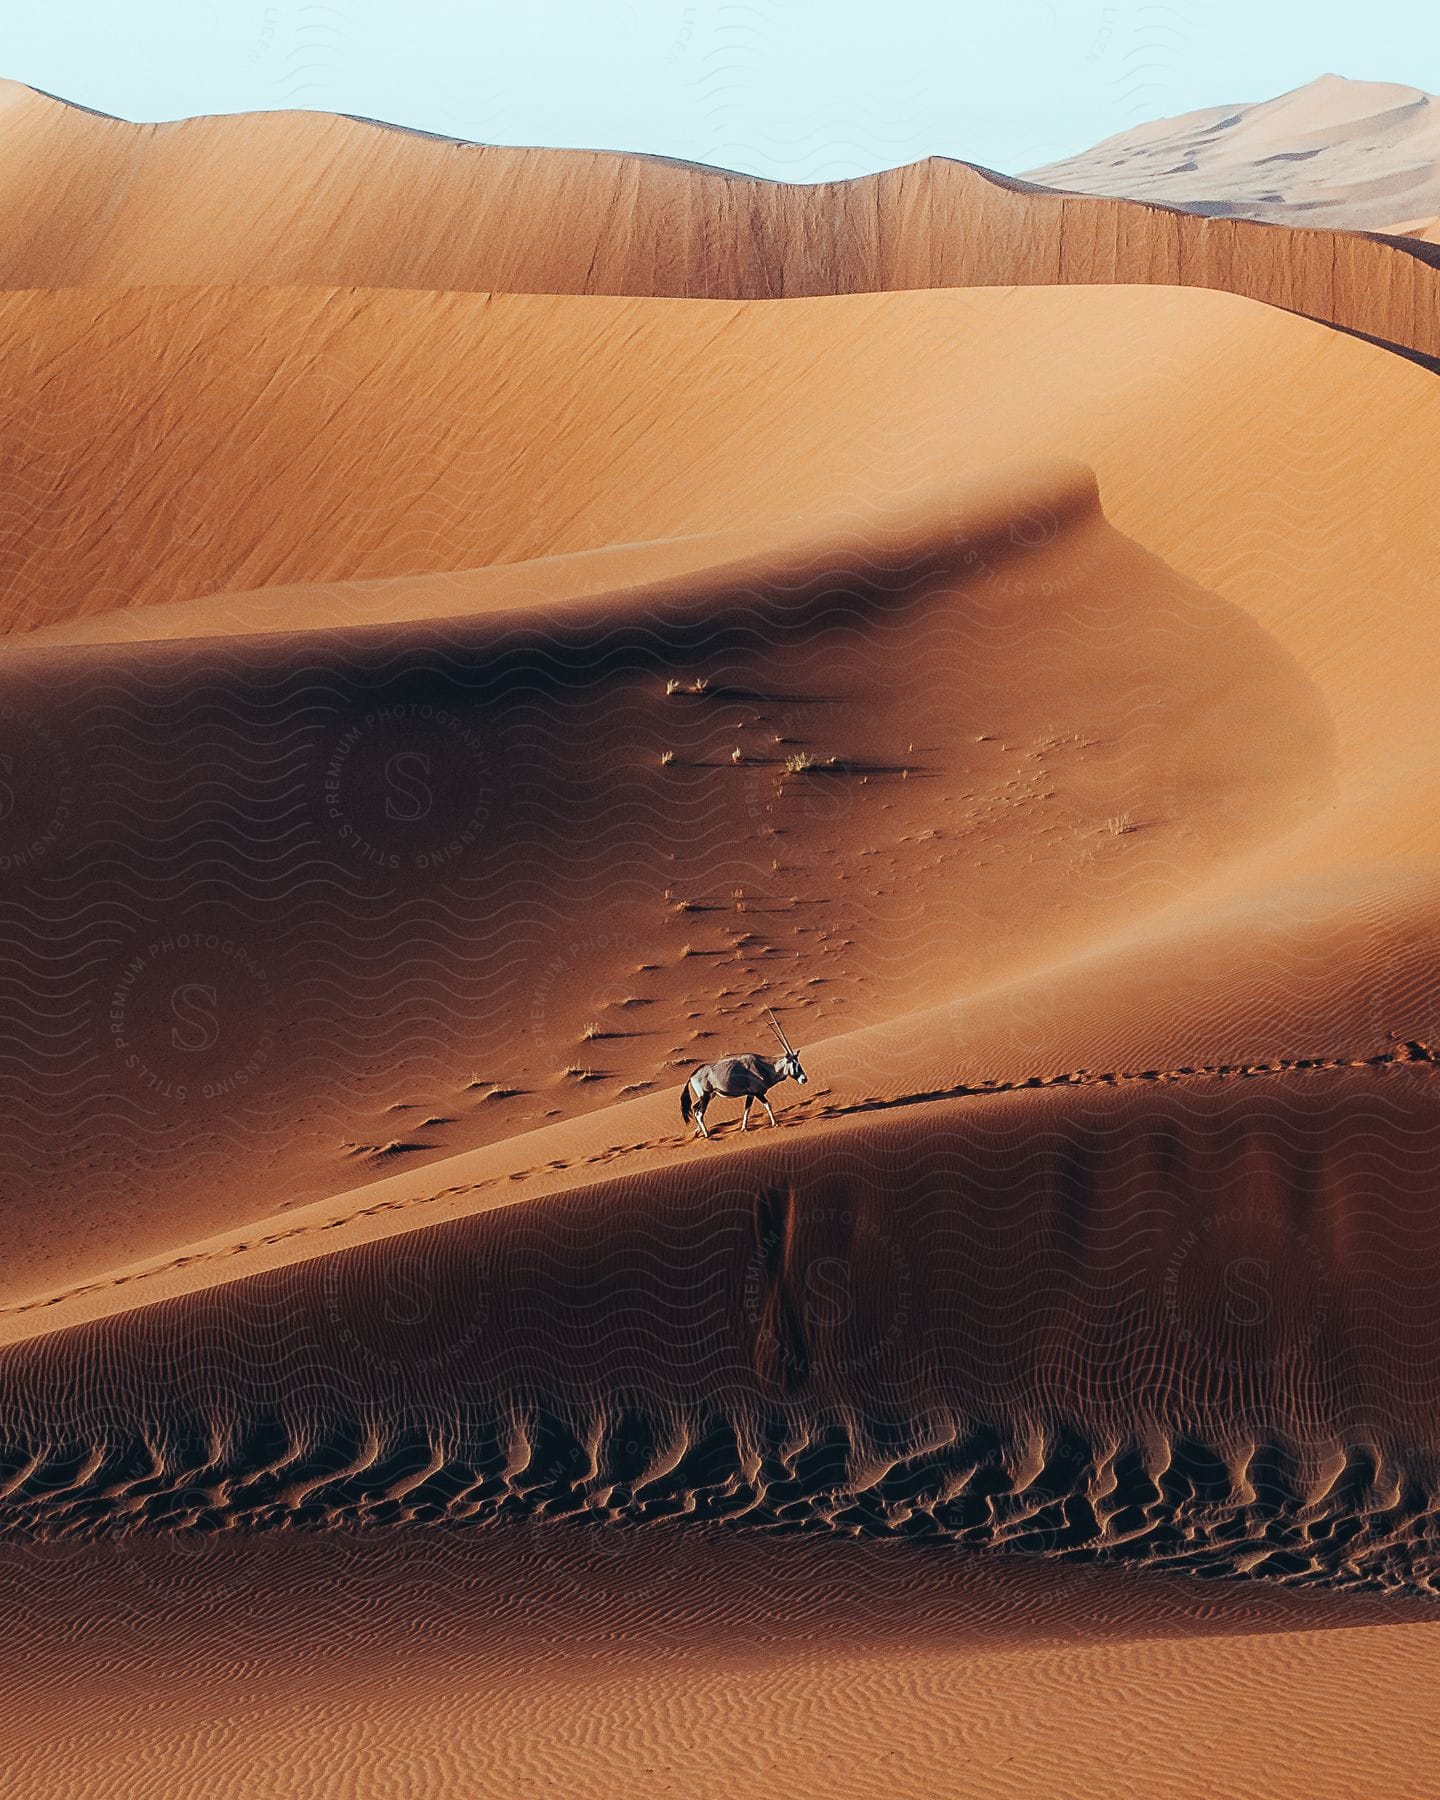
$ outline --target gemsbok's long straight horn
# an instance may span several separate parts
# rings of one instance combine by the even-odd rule
[[[785,1050],[789,1054],[794,1054],[793,1049],[786,1035],[780,1026],[772,1009],[767,1007],[766,1011],[768,1020],[772,1029]]]

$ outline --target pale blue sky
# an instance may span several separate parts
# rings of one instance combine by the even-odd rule
[[[999,0],[992,6],[936,0],[518,0],[504,7],[478,0],[41,0],[4,0],[0,73],[126,118],[163,119],[197,112],[298,107],[358,113],[477,140],[632,149],[700,160],[794,181],[846,176],[939,152],[1017,173],[1145,120],[1211,105],[1268,98],[1327,72],[1440,90],[1440,11],[1431,0],[1114,0]]]

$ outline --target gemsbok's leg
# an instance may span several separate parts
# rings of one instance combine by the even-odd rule
[[[709,1135],[704,1116],[711,1097],[710,1091],[706,1091],[693,1106],[694,1117],[701,1136],[708,1138]]]
[[[776,1120],[766,1097],[761,1096],[761,1103],[766,1112],[772,1127],[776,1126]]]
[[[744,1100],[742,1114],[742,1132],[748,1131],[748,1119],[754,1096],[747,1094]]]

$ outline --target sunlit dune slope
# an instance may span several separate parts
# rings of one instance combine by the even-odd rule
[[[1427,216],[1396,224],[1387,225],[1381,228],[1388,235],[1403,236],[1434,244],[1440,242],[1440,217]]]
[[[514,1521],[489,1531],[158,1536],[94,1545],[6,1546],[0,1568],[18,1605],[0,1654],[11,1787],[36,1800],[104,1790],[155,1800],[198,1789],[221,1800],[282,1791],[289,1797],[499,1791],[528,1800],[563,1791],[627,1800],[641,1789],[726,1800],[739,1789],[891,1800],[901,1769],[909,1792],[953,1787],[957,1740],[964,1740],[966,1778],[1005,1800],[1107,1792],[1120,1765],[1127,1793],[1207,1800],[1219,1789],[1234,1800],[1349,1800],[1358,1793],[1407,1794],[1436,1734],[1429,1724],[1436,1640],[1423,1603],[1310,1593],[960,1556],[914,1544],[825,1541],[690,1526],[625,1530]],[[1286,1769],[1274,1768],[1274,1744],[1283,1735]]]
[[[1433,210],[1440,195],[1440,99],[1411,86],[1326,76],[1262,103],[1219,106],[1131,128],[1074,157],[1031,171],[1028,178],[1060,189],[1162,202],[1210,214],[1343,229],[1391,230],[1390,220]]]
[[[1241,563],[1252,588],[1283,582],[1293,557],[1349,559],[1369,584],[1425,567],[1437,534],[1419,461],[1395,453],[1431,417],[1432,383],[1328,332],[1219,294],[1090,289],[852,297],[791,306],[293,289],[123,290],[0,295],[0,374],[12,399],[1,449],[0,576],[12,629],[225,589],[455,570],[631,543],[865,517],[1010,462],[1063,454],[1099,470],[1109,517],[1163,557],[1184,546],[1197,581]],[[710,546],[697,543],[692,568],[715,560]]]
[[[104,118],[10,83],[0,88],[0,281],[4,287],[241,282],[713,298],[766,298],[988,284],[1178,283],[1232,290],[1435,356],[1440,355],[1440,272],[1398,244],[1324,231],[1275,232],[1244,219],[1212,218],[1124,201],[1053,192],[940,158],[850,181],[798,187],[645,156],[459,144],[334,115],[297,112],[199,118],[155,126]],[[1405,217],[1407,188],[1392,185],[1393,203],[1374,218]]]

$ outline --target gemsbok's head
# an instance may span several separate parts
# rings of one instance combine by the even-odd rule
[[[776,1063],[776,1067],[783,1076],[803,1085],[807,1082],[807,1077],[802,1067],[798,1056],[779,1024],[772,1010],[767,1008],[767,1017],[770,1027],[780,1044],[784,1054]]]

